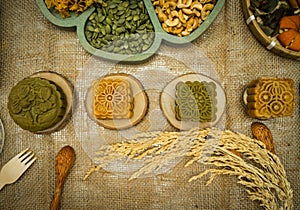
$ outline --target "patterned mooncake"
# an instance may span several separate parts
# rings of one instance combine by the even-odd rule
[[[46,79],[35,77],[29,77],[22,80],[13,87],[9,95],[8,100],[8,108],[10,115],[15,122],[17,124],[22,128],[30,131],[35,133],[41,131],[45,130],[54,126],[62,120],[65,113],[67,104],[66,97],[64,93],[59,86],[50,81]]]
[[[217,109],[216,105],[217,103],[216,94],[217,96],[216,89],[216,85],[211,82],[202,82],[196,81],[192,82],[188,81],[186,82],[179,82],[176,86],[176,91],[175,96],[176,94],[175,105],[175,111],[176,119],[180,121],[208,122],[213,122],[216,118],[216,113]]]
[[[290,116],[293,112],[295,104],[295,95],[294,80],[287,78],[259,78],[259,79],[252,81],[249,85],[247,89],[247,112],[250,117],[261,119],[266,119],[278,117]]]
[[[131,118],[133,115],[133,99],[130,84],[127,80],[113,79],[101,79],[103,80],[93,82],[93,113],[95,118],[103,120],[108,119],[120,119]]]

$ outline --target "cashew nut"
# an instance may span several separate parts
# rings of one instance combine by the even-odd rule
[[[177,8],[183,8],[184,7],[184,3],[183,5],[182,0],[178,0],[177,4]]]
[[[152,3],[154,7],[155,6],[156,6],[160,4],[159,1],[155,1]]]
[[[187,21],[187,27],[186,25],[187,29],[191,28],[194,22],[194,18],[193,17],[191,18]]]
[[[165,9],[169,8],[173,10],[177,9],[176,8],[176,3],[171,1],[166,2],[163,6],[163,10],[167,10]]]
[[[170,32],[169,27],[165,24],[167,23],[162,23],[162,27],[164,30],[165,31],[168,33]]]
[[[190,32],[197,28],[199,24],[199,18],[195,18],[193,21],[193,22],[190,28],[186,30],[188,30]]]
[[[181,22],[178,23],[180,24],[176,25],[176,28],[184,27],[183,26]]]
[[[190,7],[192,2],[194,1],[192,0],[187,0],[186,4],[185,5],[186,7]]]
[[[189,15],[193,14],[193,11],[189,9],[183,8],[182,10],[185,14]]]
[[[192,9],[196,8],[198,10],[202,10],[203,6],[201,3],[197,2],[193,2],[191,6],[191,10]]]
[[[171,29],[171,32],[174,34],[179,34],[183,31],[183,27],[178,27],[180,28],[174,27]]]
[[[170,17],[179,17],[179,13],[175,10],[171,11],[170,15],[172,16]]]
[[[173,20],[167,19],[165,22],[165,23],[167,26],[171,26],[171,27],[175,26],[179,23],[179,19],[177,18],[176,18]]]
[[[190,34],[190,33],[191,32],[185,30],[180,33],[184,36],[186,36]]]
[[[165,0],[157,0],[159,1],[159,4],[162,8],[165,3]]]
[[[158,19],[159,17],[160,22],[165,22],[168,18],[166,14],[164,14],[162,10],[159,10],[158,15]]]
[[[193,0],[186,0],[188,1],[183,0],[185,1],[183,3],[182,0],[178,0],[177,7],[178,8],[187,8],[191,6]]]
[[[187,20],[189,19],[189,16],[187,14],[183,14],[184,19]]]
[[[183,17],[183,13],[182,10],[179,10],[178,15],[178,17],[181,23],[186,23],[186,20],[184,16]]]
[[[205,20],[208,16],[213,8],[214,8],[214,4],[205,4],[203,7],[202,11],[201,9],[201,16],[202,20]]]
[[[193,14],[194,14],[198,17],[202,16],[201,15],[201,14],[198,10],[194,9],[193,10]]]

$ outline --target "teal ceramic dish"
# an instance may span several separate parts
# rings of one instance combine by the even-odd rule
[[[134,54],[125,54],[113,53],[98,49],[92,46],[88,41],[85,34],[85,27],[90,16],[94,12],[96,8],[92,7],[87,10],[78,16],[72,13],[70,17],[62,19],[59,14],[54,11],[48,9],[45,4],[44,0],[36,0],[37,3],[44,16],[52,23],[57,26],[64,27],[75,27],[76,29],[79,40],[84,49],[93,55],[104,58],[109,60],[129,62],[136,62],[143,61],[151,57],[159,48],[163,40],[164,41],[170,44],[176,45],[180,45],[189,43],[195,40],[207,30],[215,19],[225,4],[225,0],[218,0],[213,9],[205,21],[196,29],[193,32],[186,36],[181,37],[174,35],[165,32],[155,12],[154,6],[152,4],[151,0],[143,0],[146,9],[150,18],[150,20],[154,28],[154,38],[152,43],[150,47],[146,50],[140,53]]]

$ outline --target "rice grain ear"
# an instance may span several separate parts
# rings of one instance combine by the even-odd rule
[[[266,145],[266,149],[275,154],[275,150],[273,140],[272,134],[268,127],[262,123],[258,122],[254,122],[251,124],[251,128],[253,136],[258,140],[262,142]]]

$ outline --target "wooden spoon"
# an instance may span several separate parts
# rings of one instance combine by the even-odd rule
[[[75,152],[73,148],[69,146],[64,146],[59,152],[56,157],[55,174],[56,172],[56,184],[55,191],[51,205],[51,210],[57,210],[59,209],[59,205],[61,194],[62,188],[65,180],[69,172],[73,165],[75,158]]]

